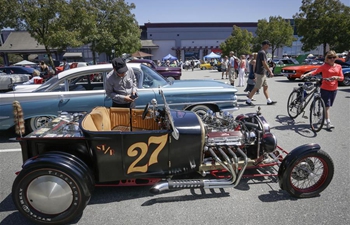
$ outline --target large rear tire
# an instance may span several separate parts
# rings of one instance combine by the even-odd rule
[[[89,201],[94,187],[94,181],[91,172],[84,162],[73,155],[56,153],[48,153],[29,160],[23,165],[23,169],[16,178],[12,187],[12,197],[15,204],[20,213],[36,224],[66,224],[81,215]]]
[[[332,160],[329,155],[325,152],[320,149],[318,151],[314,151],[310,152],[306,151],[295,158],[293,162],[286,169],[283,175],[283,189],[293,196],[300,198],[306,198],[318,196],[330,183],[333,177],[334,173],[334,164]]]

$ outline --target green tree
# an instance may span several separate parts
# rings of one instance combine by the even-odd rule
[[[225,55],[229,55],[229,51],[234,51],[236,56],[239,56],[245,54],[250,54],[251,52],[251,45],[253,38],[253,37],[252,33],[244,29],[244,30],[234,25],[233,28],[231,35],[224,42],[220,44],[220,49],[222,50],[222,54]]]
[[[288,21],[279,16],[276,17],[272,16],[269,18],[269,22],[265,19],[259,20],[257,25],[256,36],[254,39],[254,51],[258,51],[261,47],[261,43],[265,40],[269,40],[271,43],[272,59],[275,51],[279,48],[286,46],[292,46],[292,44],[295,39],[293,35],[293,28]]]
[[[132,3],[129,5],[122,0],[91,0],[86,3],[86,7],[89,12],[89,23],[85,23],[88,25],[82,27],[81,38],[85,44],[90,44],[90,48],[93,53],[94,62],[95,64],[95,52],[100,53],[105,53],[112,56],[112,50],[116,56],[120,56],[124,53],[133,53],[141,48],[141,43],[140,38],[141,32],[134,15],[130,11],[135,8],[135,4]]]
[[[52,50],[65,50],[68,46],[75,47],[81,46],[83,43],[79,38],[80,30],[79,32],[80,24],[85,22],[84,18],[86,15],[86,11],[82,6],[83,0],[54,0],[56,1],[48,0],[16,0],[12,1],[2,1],[3,6],[14,13],[8,14],[6,20],[1,26],[13,27],[17,30],[27,30],[35,40],[40,44],[45,46],[46,53],[49,59],[49,64],[55,69],[52,58]]]
[[[325,54],[328,44],[330,49],[341,52],[350,48],[350,29],[349,31],[350,23],[350,8],[346,6],[338,0],[303,0],[298,13],[294,15],[295,22],[298,35],[302,37],[301,41],[303,44],[302,50],[307,51],[314,49],[319,45],[323,45],[323,51]]]
[[[92,0],[88,1],[84,0],[16,0],[12,1],[4,0],[0,0],[1,5],[9,11],[14,12],[5,16],[2,14],[0,18],[3,19],[0,26],[5,27],[12,27],[18,30],[27,30],[37,42],[45,46],[46,53],[49,58],[49,64],[54,68],[51,54],[53,50],[64,51],[68,47],[78,47],[84,44],[90,44],[90,47],[93,52],[93,57],[95,57],[95,52],[111,54],[114,49],[117,56],[123,53],[129,53],[137,50],[141,48],[140,37],[140,30],[133,14],[129,11],[135,8],[134,4],[129,5],[123,0]]]

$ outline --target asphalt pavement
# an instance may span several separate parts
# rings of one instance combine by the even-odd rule
[[[271,126],[271,131],[277,137],[279,146],[288,151],[307,143],[318,143],[333,159],[335,166],[335,173],[332,181],[328,188],[317,197],[306,199],[297,199],[280,190],[275,178],[263,177],[252,179],[243,179],[237,187],[233,188],[206,190],[184,190],[168,192],[157,195],[149,194],[149,187],[103,188],[96,188],[91,200],[85,210],[83,215],[72,224],[90,225],[101,224],[111,225],[120,224],[150,224],[154,225],[163,224],[184,224],[188,225],[201,224],[227,224],[294,225],[301,224],[305,225],[318,224],[350,224],[350,187],[349,183],[350,175],[350,154],[349,135],[350,87],[340,87],[334,105],[331,110],[332,123],[337,127],[331,131],[323,130],[316,134],[310,130],[308,119],[297,117],[294,121],[289,118],[286,109],[287,99],[293,88],[297,86],[298,81],[291,82],[283,76],[268,78],[270,98],[277,101],[276,105],[268,106],[262,93],[255,96],[255,106],[245,106],[246,94],[243,87],[237,87],[239,110],[232,113],[236,115],[249,112],[254,112],[260,107],[262,113]],[[11,187],[15,176],[15,172],[21,170],[21,156],[19,143],[9,140],[14,134],[10,132],[0,132],[0,172],[1,176],[0,189],[0,225],[17,224],[30,224],[16,210],[11,198]],[[220,72],[208,70],[203,71],[197,69],[193,71],[183,71],[183,79],[211,79],[227,82],[229,80],[222,80]]]

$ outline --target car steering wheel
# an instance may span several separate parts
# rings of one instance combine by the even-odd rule
[[[144,121],[149,111],[149,103],[146,104],[148,105],[146,105],[142,114],[142,118]]]

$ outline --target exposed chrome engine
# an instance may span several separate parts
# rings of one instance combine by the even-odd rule
[[[232,114],[225,112],[221,114],[217,114],[210,110],[204,115],[201,118],[205,125],[206,135],[205,144],[203,150],[203,160],[198,172],[203,176],[213,175],[213,171],[224,171],[226,174],[223,179],[171,180],[159,183],[152,188],[152,191],[156,193],[166,189],[177,189],[198,187],[207,188],[212,188],[235,187],[240,181],[247,166],[254,166],[258,164],[278,163],[278,151],[276,151],[277,141],[274,135],[269,132],[269,127],[264,118],[260,116],[260,107],[257,113],[245,115],[240,115],[235,118]]]

